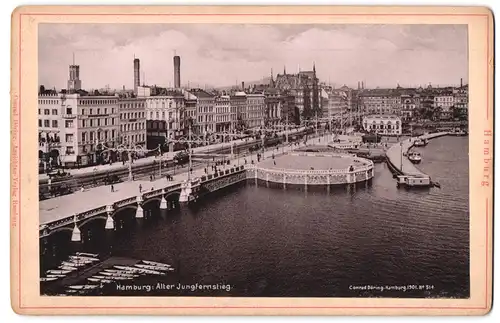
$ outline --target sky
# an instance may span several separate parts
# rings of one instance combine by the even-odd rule
[[[49,88],[63,88],[67,87],[68,69],[75,55],[75,63],[80,66],[80,77],[83,89],[114,88],[133,88],[133,55],[141,60],[141,84],[173,87],[173,59],[174,53],[181,57],[181,84],[193,87],[230,86],[246,82],[257,81],[270,76],[272,68],[275,73],[282,73],[285,66],[287,73],[295,73],[299,70],[311,70],[314,62],[320,81],[339,86],[346,85],[356,87],[358,81],[364,81],[366,88],[426,85],[442,85],[459,84],[462,77],[467,84],[468,76],[468,40],[467,25],[345,25],[333,24],[307,25],[289,24],[285,25],[223,24],[40,24],[39,29],[38,56],[39,62],[39,84]]]

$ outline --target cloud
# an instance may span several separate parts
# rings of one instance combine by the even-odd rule
[[[183,84],[231,85],[237,82],[257,80],[269,76],[271,68],[276,72],[281,72],[285,64],[288,72],[311,69],[314,61],[320,79],[338,84],[356,85],[360,79],[373,86],[394,86],[398,83],[407,85],[432,83],[437,84],[458,83],[460,78],[468,79],[467,38],[467,25],[316,25],[192,24],[42,24],[39,28],[39,83],[51,87],[65,87],[73,51],[80,66],[82,83],[85,88],[99,88],[108,85],[113,88],[133,87],[133,56],[140,58],[142,75],[147,83],[168,86],[173,84],[173,52],[181,56],[181,80]]]

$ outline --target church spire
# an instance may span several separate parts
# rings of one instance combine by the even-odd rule
[[[313,62],[313,72],[316,73],[315,64],[315,62]]]

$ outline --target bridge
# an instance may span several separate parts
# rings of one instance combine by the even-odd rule
[[[44,238],[54,233],[66,230],[72,231],[72,241],[80,241],[80,227],[92,221],[100,219],[105,221],[105,229],[114,229],[121,212],[128,209],[134,209],[136,218],[143,218],[145,205],[152,202],[159,202],[160,209],[165,210],[178,207],[179,203],[188,203],[201,198],[205,195],[241,181],[246,180],[244,165],[228,167],[213,173],[197,177],[190,182],[187,181],[187,172],[174,181],[163,179],[152,182],[129,182],[117,184],[114,192],[110,192],[110,186],[95,188],[87,192],[82,192],[40,202],[40,238]],[[197,170],[198,176],[201,170]]]

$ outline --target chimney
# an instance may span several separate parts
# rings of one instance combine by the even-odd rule
[[[245,84],[243,80],[241,83],[242,90],[244,91],[245,87]]]
[[[137,89],[140,85],[140,62],[138,58],[134,58],[134,93],[136,94],[138,93],[138,89]]]
[[[461,77],[460,82],[460,87],[464,86],[463,85],[463,80]]]
[[[180,78],[180,56],[174,56],[174,87],[176,88],[180,88],[181,81]]]

